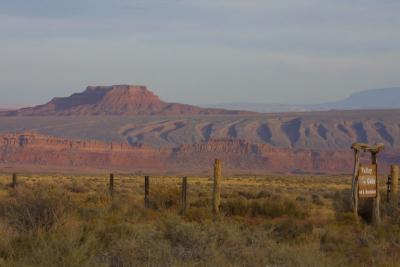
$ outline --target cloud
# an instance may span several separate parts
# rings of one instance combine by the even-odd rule
[[[392,1],[383,1],[378,4],[372,1],[344,1],[340,0],[330,1],[323,0],[265,1],[252,0],[246,1],[233,0],[175,1],[150,0],[144,1],[108,1],[100,0],[95,2],[91,0],[79,1],[60,1],[38,0],[34,5],[30,2],[23,4],[21,0],[0,3],[0,10],[7,15],[0,16],[0,35],[2,39],[17,38],[91,38],[129,38],[134,37],[143,41],[169,45],[178,44],[219,44],[231,47],[242,47],[271,51],[296,51],[302,53],[332,53],[341,54],[364,53],[378,53],[399,50],[400,37],[397,33],[400,19],[396,12],[400,4]]]

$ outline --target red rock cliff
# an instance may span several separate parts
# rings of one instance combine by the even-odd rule
[[[213,161],[216,157],[222,159],[225,173],[259,173],[277,172],[332,173],[352,173],[353,156],[351,151],[326,151],[294,150],[274,147],[263,144],[254,144],[241,140],[232,140],[228,139],[216,140],[198,144],[186,145],[171,149],[156,149],[140,145],[133,147],[127,144],[72,140],[61,138],[45,136],[33,133],[23,133],[15,134],[0,135],[0,166],[10,166],[16,169],[25,164],[38,166],[44,170],[49,167],[55,168],[70,167],[77,171],[88,168],[102,170],[147,171],[163,173],[168,172],[192,174],[210,172]],[[380,169],[386,171],[388,164],[397,162],[399,157],[389,154],[384,154],[380,157],[382,165]]]

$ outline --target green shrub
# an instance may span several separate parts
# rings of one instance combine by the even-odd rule
[[[150,197],[149,201],[150,207],[156,210],[169,209],[178,207],[180,203],[180,193],[181,195],[179,188],[174,188],[168,187],[170,188],[156,188],[150,192]]]
[[[267,198],[271,198],[272,194],[269,192],[265,190],[261,190],[263,191],[258,192],[240,191],[239,190],[238,195],[245,198],[246,199],[256,199]]]
[[[260,191],[257,195],[256,197],[257,199],[264,198],[271,198],[272,196],[271,192],[270,192],[263,190],[264,191]]]
[[[337,223],[342,224],[355,224],[357,223],[357,219],[353,212],[337,212],[335,215],[336,221]]]
[[[233,199],[222,202],[221,207],[221,209],[225,215],[232,216],[244,216],[248,213],[249,209],[248,203],[244,199],[240,198],[238,199]]]
[[[202,223],[212,218],[212,213],[210,208],[206,208],[190,207],[186,212],[185,218],[189,221],[193,222]]]
[[[11,255],[11,243],[12,239],[16,236],[16,233],[9,226],[5,224],[0,222],[0,266],[2,266],[1,264],[1,260],[8,259]]]
[[[313,194],[312,197],[312,203],[317,205],[321,205],[322,206],[324,204],[319,195]]]
[[[92,232],[87,231],[84,227],[77,225],[70,225],[66,224],[62,228],[46,232],[28,233],[22,233],[11,242],[10,249],[12,250],[5,266],[69,266],[73,267],[88,266],[101,266],[97,262],[98,249],[97,251],[98,242]]]
[[[194,199],[193,202],[190,203],[190,206],[193,207],[202,208],[207,207],[211,207],[211,199],[209,198],[197,198],[199,199]]]
[[[257,198],[257,194],[254,192],[243,191],[239,191],[238,194],[239,196],[244,198],[247,199],[255,199]]]
[[[72,206],[72,204],[64,191],[55,188],[38,186],[29,190],[25,188],[18,189],[14,198],[6,202],[2,202],[2,208],[1,208],[3,215],[7,218],[11,225],[19,231],[24,231],[41,230],[48,231],[65,217]]]
[[[210,238],[205,230],[201,225],[194,223],[182,223],[179,217],[173,216],[169,216],[163,220],[160,226],[163,233],[165,239],[170,243],[174,257],[178,257],[184,261],[195,260],[199,261],[206,260],[208,256],[212,253],[209,249],[210,242],[209,237]]]
[[[89,187],[82,182],[79,182],[75,180],[67,186],[67,189],[71,192],[75,193],[79,193],[83,194],[84,193],[88,193],[90,191]]]
[[[301,217],[305,215],[305,213],[301,211],[294,202],[287,200],[256,200],[248,201],[242,198],[236,199],[230,199],[222,202],[221,209],[225,215],[230,216],[245,216],[249,214],[254,217],[260,216],[270,218],[276,218],[284,216],[293,217]]]
[[[336,212],[346,212],[351,211],[351,190],[349,189],[345,189],[347,190],[338,191],[334,193],[333,200],[333,205]]]
[[[258,201],[254,201],[250,204],[251,214],[253,216],[262,216],[270,218],[274,218],[281,217],[286,215],[290,217],[301,217],[306,214],[300,211],[294,202],[288,200],[280,201],[264,201],[262,202]]]
[[[304,236],[310,235],[312,233],[313,229],[313,225],[310,223],[298,222],[292,219],[288,219],[274,227],[272,233],[274,238],[279,241],[296,241],[299,237]]]

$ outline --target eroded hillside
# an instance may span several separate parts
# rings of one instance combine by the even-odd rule
[[[250,115],[196,116],[84,116],[52,117],[37,116],[33,117],[0,117],[0,132],[4,133],[29,130],[33,130],[42,134],[77,139],[94,139],[112,142],[126,142],[132,145],[142,144],[158,148],[166,147],[170,148],[185,144],[192,144],[215,139],[243,139],[251,143],[264,144],[286,148],[324,150],[348,149],[353,142],[361,142],[370,143],[381,142],[385,144],[387,150],[395,150],[400,149],[400,110],[382,111],[337,111]]]

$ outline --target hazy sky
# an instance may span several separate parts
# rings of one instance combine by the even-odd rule
[[[140,84],[147,85],[164,100],[197,104],[240,101],[253,102],[313,103],[343,98],[353,92],[373,88],[400,86],[400,0],[146,0],[0,0],[0,107],[42,103],[55,96],[65,96],[84,89],[87,85]]]

